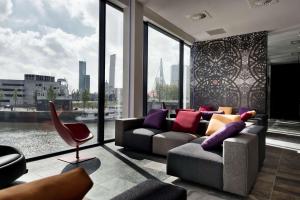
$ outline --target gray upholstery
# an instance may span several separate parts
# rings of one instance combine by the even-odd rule
[[[183,179],[198,183],[216,188],[222,190],[223,188],[223,160],[221,151],[207,151],[203,150],[200,144],[196,143],[188,143],[173,149],[169,151],[167,159],[167,174],[179,177]]]
[[[123,139],[123,143],[125,147],[132,148],[140,151],[152,153],[152,138],[155,134],[162,133],[162,131],[161,130],[146,128],[138,128],[136,129],[129,130],[124,132]]]
[[[161,181],[149,179],[120,194],[110,200],[186,200],[187,198],[187,191],[183,188],[173,185],[161,182]]]
[[[248,194],[255,181],[258,171],[258,140],[256,135],[252,134],[240,134],[236,137],[224,140],[223,145],[223,166],[224,164],[223,173],[223,190],[229,192],[245,196]]]
[[[247,133],[254,134],[258,136],[258,153],[259,163],[259,167],[260,169],[263,165],[263,164],[265,157],[266,139],[266,130],[264,126],[254,125],[247,127],[243,130],[242,129],[241,133]]]
[[[210,136],[204,136],[197,138],[191,141],[191,143],[193,143],[202,144],[202,143],[205,139],[209,137]]]
[[[121,119],[116,119],[115,122],[115,145],[122,146],[123,146],[123,133],[127,130],[138,128],[142,127],[144,120],[144,118],[125,118]]]
[[[153,137],[152,152],[156,154],[166,156],[169,150],[176,147],[186,143],[196,138],[197,138],[197,136],[193,134],[181,132],[169,131],[168,132],[164,132],[159,134],[154,135]]]

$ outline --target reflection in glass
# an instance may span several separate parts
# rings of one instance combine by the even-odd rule
[[[115,139],[115,119],[120,118],[122,115],[123,103],[122,99],[123,91],[123,12],[109,5],[106,5],[106,38],[105,77],[105,117],[104,115],[105,122],[104,139]]]
[[[175,109],[179,107],[179,42],[156,30],[150,27],[148,29],[148,79],[147,86],[148,84],[147,93],[147,107],[148,111],[152,108],[161,108],[163,101],[166,106],[170,111],[170,113],[174,113]]]

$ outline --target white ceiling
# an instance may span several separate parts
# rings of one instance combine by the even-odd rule
[[[247,0],[140,0],[144,5],[200,41],[220,38],[253,32],[262,31],[270,31],[269,44],[269,57],[272,63],[289,62],[294,62],[298,60],[297,56],[291,56],[290,52],[300,51],[300,45],[297,46],[289,44],[291,40],[300,40],[300,10],[300,0],[279,0],[279,2],[272,5],[256,8],[252,8]],[[211,15],[211,18],[207,18],[202,20],[196,21],[190,19],[186,16],[198,13],[205,10]],[[212,36],[209,35],[205,32],[213,29],[223,28],[228,33]]]

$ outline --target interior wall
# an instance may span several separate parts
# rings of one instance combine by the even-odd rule
[[[216,108],[219,106],[231,106],[235,108],[244,107],[255,109],[260,113],[266,113],[266,104],[267,90],[266,86],[267,68],[267,32],[256,32],[247,34],[229,37],[215,40],[195,42],[192,46],[191,53],[192,60],[191,77],[191,107],[196,109],[201,105],[210,105]]]

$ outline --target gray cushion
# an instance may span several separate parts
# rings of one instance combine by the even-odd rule
[[[208,151],[204,151],[200,144],[194,143],[187,143],[187,144],[180,146],[169,151],[167,159],[167,174],[179,177],[183,179],[195,182],[201,184],[209,186],[222,190],[223,188],[223,163],[222,152],[216,151],[217,152]]]
[[[0,167],[7,164],[12,162],[16,160],[22,156],[19,154],[7,154],[9,155],[1,156],[0,157]]]
[[[124,192],[117,196],[111,199],[114,200],[186,200],[187,198],[187,191],[184,189],[180,187],[162,182],[157,180],[153,180],[149,179]]]
[[[152,149],[153,153],[160,155],[166,156],[169,150],[176,147],[186,143],[196,138],[197,138],[197,136],[193,134],[180,132],[170,131],[166,132],[164,132],[153,136],[153,145]]]
[[[133,149],[145,152],[147,152],[151,153],[152,151],[152,138],[155,134],[162,133],[162,131],[160,130],[148,128],[139,128],[130,130],[124,132],[123,141],[125,147],[133,148]]]

